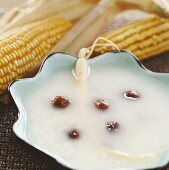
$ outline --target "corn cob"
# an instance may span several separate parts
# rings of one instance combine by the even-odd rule
[[[64,19],[54,16],[25,26],[21,28],[20,27],[12,32],[6,34],[9,36],[1,36],[0,39],[0,93],[4,92],[7,88],[10,82],[25,75],[36,67],[50,50],[61,38],[66,31],[71,27],[71,23]]]
[[[132,52],[140,59],[144,59],[158,54],[169,50],[169,19],[164,18],[160,18],[159,16],[154,15],[149,18],[138,21],[135,22],[124,26],[114,30],[102,36],[110,40],[119,46],[120,49],[124,49],[128,50]],[[99,54],[104,53],[113,49],[112,47],[108,46],[99,46],[101,47],[96,47],[94,53],[95,55]],[[106,43],[104,42],[97,42],[100,43]]]

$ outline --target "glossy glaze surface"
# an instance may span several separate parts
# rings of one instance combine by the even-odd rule
[[[57,159],[61,163],[74,169],[88,170],[101,169],[109,170],[110,169],[118,169],[122,168],[129,169],[144,169],[152,168],[164,165],[168,161],[167,154],[169,147],[169,116],[168,111],[169,91],[168,87],[169,79],[169,74],[163,74],[153,73],[144,69],[140,66],[132,55],[126,52],[115,53],[107,53],[94,59],[89,60],[90,74],[87,80],[87,85],[85,89],[85,96],[78,88],[72,73],[76,59],[66,54],[56,54],[47,59],[41,72],[34,78],[16,82],[9,88],[20,111],[20,118],[14,127],[15,133],[29,143]],[[51,106],[51,99],[57,95],[68,96],[71,101],[71,105],[64,110],[57,110]],[[104,114],[94,106],[93,102],[99,98],[104,98],[109,104],[109,108],[103,111]],[[124,97],[124,91],[136,90],[142,96],[137,100],[131,100]],[[78,129],[80,132],[80,138],[75,141],[69,140],[65,134],[71,129]],[[116,121],[120,124],[120,128],[114,133],[107,132],[106,127],[106,123],[111,121]]]

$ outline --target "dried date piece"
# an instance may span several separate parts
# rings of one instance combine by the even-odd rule
[[[98,109],[103,110],[104,110],[108,109],[109,105],[107,101],[103,99],[99,99],[95,101],[95,105]]]
[[[67,97],[63,96],[56,96],[54,100],[53,101],[53,106],[60,108],[64,108],[70,105],[71,102]]]
[[[75,130],[72,130],[69,132],[68,133],[69,138],[72,139],[78,139],[79,137],[80,136],[78,131],[74,129]]]
[[[107,130],[110,132],[111,132],[118,129],[119,128],[119,124],[117,122],[111,121],[112,122],[108,122],[106,126]]]
[[[128,91],[124,93],[124,97],[129,99],[133,99],[134,100],[140,98],[140,94],[136,91],[132,90],[133,91]]]

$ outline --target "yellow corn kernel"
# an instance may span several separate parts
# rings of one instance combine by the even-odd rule
[[[56,16],[52,16],[52,17],[45,19],[29,24],[22,28],[18,28],[12,32],[9,32],[9,35],[7,36],[0,37],[0,93],[4,92],[7,88],[10,82],[16,79],[20,78],[24,76],[36,67],[42,60],[45,56],[54,46],[61,38],[64,34],[71,26],[70,22]]]
[[[123,49],[128,50],[134,53],[140,60],[143,59],[153,56],[166,51],[169,50],[169,19],[165,18],[162,18],[156,15],[153,15],[152,17],[129,24],[122,27],[114,30],[102,36],[110,40],[119,46],[120,49]],[[99,54],[104,53],[113,49],[115,49],[113,47],[109,46],[100,46],[95,48],[94,52],[96,55]],[[104,43],[106,42],[100,41],[97,43]]]

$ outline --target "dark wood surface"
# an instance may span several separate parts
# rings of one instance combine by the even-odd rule
[[[14,103],[11,98],[11,101],[7,104],[0,103],[0,170],[68,170],[57,163],[55,160],[34,148],[30,146],[21,140],[17,137],[15,135],[12,130],[13,123],[17,120],[17,117],[18,111]],[[169,72],[169,53],[166,53],[143,61],[142,63],[148,68],[153,71],[160,72]],[[169,170],[169,164],[167,167],[161,168],[161,169],[165,170]]]

